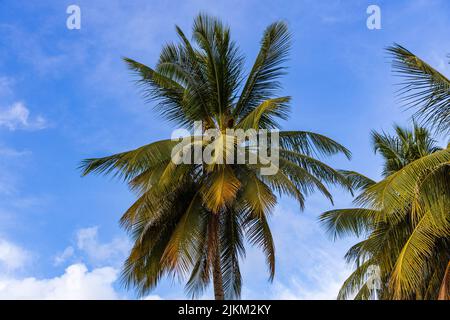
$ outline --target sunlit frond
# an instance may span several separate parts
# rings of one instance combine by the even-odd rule
[[[241,183],[236,177],[233,171],[229,166],[223,165],[218,165],[214,171],[205,178],[201,187],[200,192],[202,196],[203,203],[206,207],[206,208],[214,213],[218,213],[227,206],[230,206],[236,195],[241,185]]]

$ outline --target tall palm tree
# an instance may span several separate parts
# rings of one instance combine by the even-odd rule
[[[396,135],[392,136],[385,133],[372,132],[374,149],[381,154],[384,160],[383,173],[384,179],[378,183],[355,172],[343,172],[353,184],[354,188],[358,188],[363,191],[354,201],[360,208],[334,210],[323,213],[320,219],[334,238],[350,234],[365,238],[348,250],[346,256],[347,261],[356,264],[356,269],[344,283],[338,295],[338,299],[345,299],[353,296],[357,299],[370,299],[373,291],[369,290],[373,280],[373,265],[379,268],[380,285],[378,295],[382,299],[449,299],[450,260],[450,149],[439,149],[427,130],[414,124],[414,130],[407,130],[395,126]]]
[[[264,33],[258,55],[248,75],[244,77],[243,58],[230,36],[230,30],[217,19],[202,14],[194,19],[192,43],[178,26],[176,29],[180,42],[163,46],[157,66],[152,68],[129,58],[124,59],[130,69],[137,73],[146,98],[157,102],[156,111],[165,118],[179,125],[192,127],[196,121],[203,121],[202,129],[216,129],[219,133],[213,142],[200,139],[193,133],[175,154],[182,158],[198,146],[202,152],[213,143],[222,146],[210,162],[179,163],[173,160],[173,151],[181,141],[165,140],[154,142],[136,149],[102,158],[85,160],[82,164],[83,174],[96,173],[114,174],[124,179],[137,194],[138,199],[122,216],[121,223],[133,238],[134,244],[123,270],[123,278],[126,285],[137,287],[141,296],[155,287],[163,276],[168,275],[188,278],[186,288],[193,297],[202,293],[212,280],[216,299],[239,298],[241,290],[241,278],[239,263],[245,252],[244,237],[251,243],[261,247],[265,254],[271,280],[275,272],[275,252],[274,243],[267,219],[277,202],[276,193],[294,197],[303,209],[305,196],[314,190],[318,190],[332,200],[326,184],[339,184],[349,188],[347,180],[339,173],[316,158],[341,153],[349,158],[350,152],[340,144],[322,135],[304,131],[280,131],[278,147],[271,145],[271,149],[279,153],[279,164],[258,154],[256,164],[247,160],[255,151],[245,142],[245,163],[237,164],[232,161],[219,161],[221,151],[236,150],[239,145],[233,137],[229,145],[227,129],[252,129],[259,133],[267,129],[279,129],[278,119],[287,119],[290,98],[276,96],[280,86],[279,79],[285,72],[284,64],[290,47],[290,36],[286,24],[279,22],[269,25]],[[273,175],[262,175],[260,169],[268,166],[277,166]],[[276,135],[272,131],[269,141]]]
[[[423,125],[430,125],[438,132],[450,137],[450,80],[424,61],[402,46],[396,44],[388,48],[388,52],[393,56],[393,67],[395,72],[404,78],[404,81],[399,92],[404,103],[410,107],[416,109],[415,118],[422,121]]]

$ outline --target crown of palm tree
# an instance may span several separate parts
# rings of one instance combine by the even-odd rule
[[[334,210],[323,213],[319,218],[334,238],[350,234],[365,238],[346,253],[347,262],[356,264],[356,269],[344,283],[338,295],[338,299],[345,299],[353,296],[357,299],[370,299],[372,293],[368,285],[371,277],[370,266],[380,267],[381,285],[379,294],[382,299],[426,299],[449,298],[450,238],[450,149],[443,150],[436,147],[435,143],[426,129],[415,125],[412,131],[395,126],[395,137],[385,133],[372,132],[372,139],[375,151],[380,152],[384,159],[383,180],[377,183],[357,173],[347,171],[343,172],[352,183],[355,189],[359,188],[362,192],[354,201],[360,208]]]
[[[262,248],[266,256],[271,280],[275,272],[275,249],[267,218],[277,202],[276,194],[294,197],[303,209],[305,196],[316,189],[332,200],[326,184],[339,184],[349,188],[348,181],[338,172],[315,158],[341,153],[349,157],[351,153],[340,144],[322,135],[304,131],[280,131],[279,136],[279,163],[276,174],[263,176],[258,171],[268,164],[260,158],[258,163],[231,164],[225,163],[174,164],[170,155],[177,141],[165,140],[154,142],[137,149],[98,159],[87,159],[82,164],[83,174],[94,173],[114,174],[124,179],[137,194],[139,199],[122,215],[121,223],[132,236],[134,244],[123,270],[123,278],[126,285],[137,287],[142,295],[154,287],[164,275],[188,277],[187,291],[194,296],[200,294],[213,279],[216,299],[240,297],[241,277],[238,262],[245,254],[244,239]],[[176,28],[180,41],[163,47],[156,67],[152,68],[129,58],[124,59],[130,69],[137,73],[146,99],[158,102],[154,109],[162,116],[178,125],[191,126],[197,121],[202,121],[205,129],[216,129],[223,133],[226,129],[279,129],[278,120],[287,119],[290,98],[276,96],[280,85],[279,79],[285,72],[284,64],[290,48],[290,36],[286,24],[279,22],[273,23],[265,30],[258,55],[248,75],[244,77],[243,58],[230,36],[230,30],[217,19],[200,14],[194,21],[191,43],[180,28]]]

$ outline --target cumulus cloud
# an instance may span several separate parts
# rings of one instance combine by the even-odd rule
[[[97,268],[89,269],[85,263],[75,263],[68,266],[62,275],[49,278],[40,279],[33,276],[19,277],[15,271],[21,268],[21,273],[26,272],[32,259],[30,253],[26,250],[15,244],[0,238],[0,299],[116,299],[125,298],[113,287],[118,277],[119,270],[112,266],[105,266]],[[74,248],[69,247],[55,258],[55,262],[62,263],[74,254]]]
[[[111,267],[96,268],[91,271],[83,264],[74,264],[66,268],[64,275],[48,279],[38,279],[31,277],[20,279],[9,278],[5,279],[0,279],[0,299],[66,299],[70,300],[83,299],[118,299],[119,295],[114,289],[113,284],[117,278],[118,271]]]
[[[17,102],[4,109],[0,109],[0,127],[4,127],[12,131],[19,129],[36,130],[43,129],[47,127],[47,121],[41,116],[31,117],[30,112],[26,106],[21,102]]]

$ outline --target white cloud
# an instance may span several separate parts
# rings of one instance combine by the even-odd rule
[[[324,300],[336,299],[337,295],[342,284],[351,271],[342,258],[343,254],[342,247],[328,239],[317,221],[317,216],[310,215],[306,212],[299,214],[282,206],[274,213],[273,233],[277,235],[276,244],[280,254],[278,262],[284,266],[280,269],[282,276],[276,279],[272,299],[293,299]],[[310,197],[311,207],[315,207],[313,203],[317,197]]]
[[[72,300],[79,299],[118,299],[119,297],[112,284],[116,281],[118,273],[116,269],[109,267],[98,268],[88,272],[87,267],[83,264],[73,264],[66,269],[63,275],[54,278],[46,279],[37,279],[33,277],[18,279],[10,278],[4,279],[0,279],[0,299],[68,299]]]
[[[30,266],[31,256],[29,252],[15,244],[0,238],[0,299],[115,299],[124,298],[115,290],[114,285],[118,277],[119,271],[115,267],[107,266],[90,270],[84,263],[79,263],[73,264],[67,267],[62,275],[50,278],[40,279],[32,276],[26,277],[18,277],[14,271],[21,269],[23,273]],[[66,260],[68,256],[73,255],[73,249],[67,249],[57,258],[62,262]]]
[[[336,298],[344,281],[351,273],[350,269],[342,258],[347,248],[347,243],[342,244],[330,241],[317,221],[317,213],[321,212],[320,206],[326,206],[319,195],[309,197],[308,208],[302,213],[294,211],[295,205],[291,200],[285,199],[276,209],[270,220],[270,224],[276,247],[276,275],[273,283],[267,282],[268,272],[254,272],[255,268],[264,270],[266,263],[264,256],[259,248],[249,247],[241,269],[244,281],[244,286],[242,294],[244,299],[262,299],[321,300],[331,300]]]
[[[7,271],[11,271],[22,268],[30,258],[30,254],[25,250],[18,246],[10,242],[0,238],[0,266],[3,270]]]
[[[274,285],[274,294],[272,298],[276,299],[291,300],[335,300],[342,285],[350,273],[349,269],[342,260],[328,252],[318,249],[308,250],[302,246],[302,250],[306,250],[309,259],[308,268],[302,268],[302,273],[298,273],[292,276],[289,281],[279,282],[278,280]]]
[[[54,257],[54,265],[56,266],[60,265],[65,262],[71,257],[73,256],[75,251],[73,247],[72,246],[68,246],[70,247],[65,248],[63,252],[59,254]]]
[[[19,129],[38,130],[43,129],[47,127],[47,122],[42,116],[38,116],[33,118],[30,117],[30,112],[26,106],[21,102],[17,102],[5,109],[0,109],[0,127],[5,127],[12,131]]]
[[[106,263],[115,264],[122,261],[123,258],[131,247],[127,238],[114,238],[111,242],[101,243],[98,238],[98,226],[86,228],[80,229],[76,232],[77,248],[85,254],[90,262],[96,265],[103,265]]]

